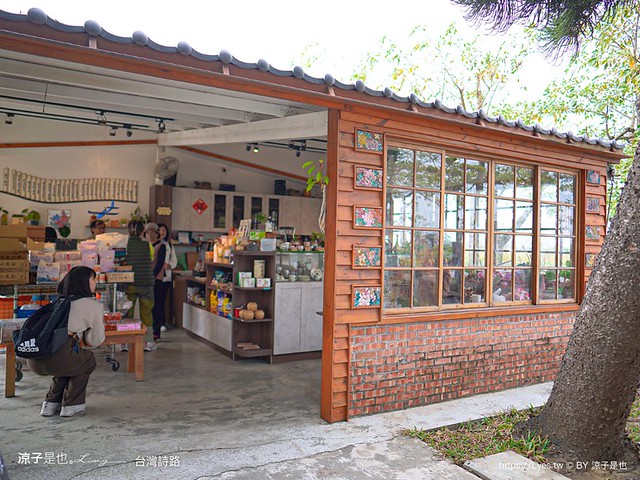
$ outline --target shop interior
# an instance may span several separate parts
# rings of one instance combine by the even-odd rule
[[[137,216],[169,224],[180,266],[175,269],[173,292],[167,302],[168,328],[155,351],[144,355],[170,356],[168,364],[161,358],[150,361],[164,365],[183,364],[207,347],[206,360],[214,368],[234,372],[226,385],[250,385],[254,378],[279,372],[297,371],[296,388],[286,390],[314,399],[310,407],[319,412],[322,331],[323,237],[318,221],[322,193],[317,187],[306,193],[307,175],[304,163],[326,158],[327,113],[324,109],[292,101],[96,67],[84,68],[69,62],[49,62],[37,57],[5,52],[0,56],[0,133],[3,139],[0,155],[3,177],[0,204],[8,223],[37,223],[44,228],[56,212],[68,212],[66,241],[88,239],[91,218],[102,213],[109,232],[126,235],[125,221]],[[129,193],[118,191],[119,198],[104,186],[90,198],[57,191],[57,197],[48,198],[34,186],[15,190],[14,171],[36,184],[42,179],[105,179],[133,181]],[[248,233],[259,250],[238,255],[232,266],[223,249],[216,252],[217,239],[239,229],[240,220],[251,220]],[[25,292],[13,285],[4,285],[1,292],[11,314],[16,304],[41,302],[46,292]],[[262,277],[271,280],[261,291],[239,289],[238,272],[255,272],[255,260],[265,261]],[[249,303],[257,303],[270,327],[263,328],[234,320]],[[223,312],[215,300],[227,288],[227,296]],[[262,236],[274,238],[274,245],[261,250]],[[111,373],[133,383],[124,369]],[[200,364],[189,382],[199,383]],[[109,297],[105,307],[116,309],[118,303]],[[158,192],[173,192],[170,204]],[[40,216],[37,222],[28,215],[34,211]],[[152,372],[145,377],[145,383],[154,381]],[[247,350],[239,350],[238,343],[249,344]],[[31,386],[27,371],[22,380]],[[305,312],[307,325],[299,318]],[[100,367],[109,372],[109,362]]]

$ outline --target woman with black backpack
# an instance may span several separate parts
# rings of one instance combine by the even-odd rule
[[[53,375],[52,382],[40,412],[41,416],[51,416],[59,412],[61,417],[70,417],[85,412],[86,389],[91,373],[96,369],[96,362],[93,352],[81,347],[80,340],[89,346],[98,346],[103,343],[105,336],[102,305],[94,299],[96,284],[96,275],[93,269],[83,266],[76,266],[68,272],[58,287],[58,294],[72,299],[69,313],[68,328],[68,340],[61,349],[48,357],[27,360],[30,370],[39,375]]]

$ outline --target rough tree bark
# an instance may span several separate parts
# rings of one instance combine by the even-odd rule
[[[633,468],[638,464],[638,451],[625,435],[625,426],[640,380],[640,149],[639,145],[615,216],[612,221],[602,249],[589,280],[587,291],[576,319],[571,337],[550,397],[540,416],[527,425],[547,437],[566,454],[573,454],[575,461],[623,461]]]

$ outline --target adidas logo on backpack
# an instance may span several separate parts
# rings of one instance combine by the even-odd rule
[[[18,352],[31,353],[35,353],[40,351],[39,347],[36,344],[35,338],[32,338],[32,339],[25,341],[21,343],[16,347],[16,351]]]

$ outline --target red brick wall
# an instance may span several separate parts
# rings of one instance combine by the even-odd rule
[[[350,346],[349,417],[358,416],[435,403],[464,396],[490,392],[548,381],[554,378],[566,347],[576,312],[569,312],[458,320],[451,320],[371,326],[350,326]]]

